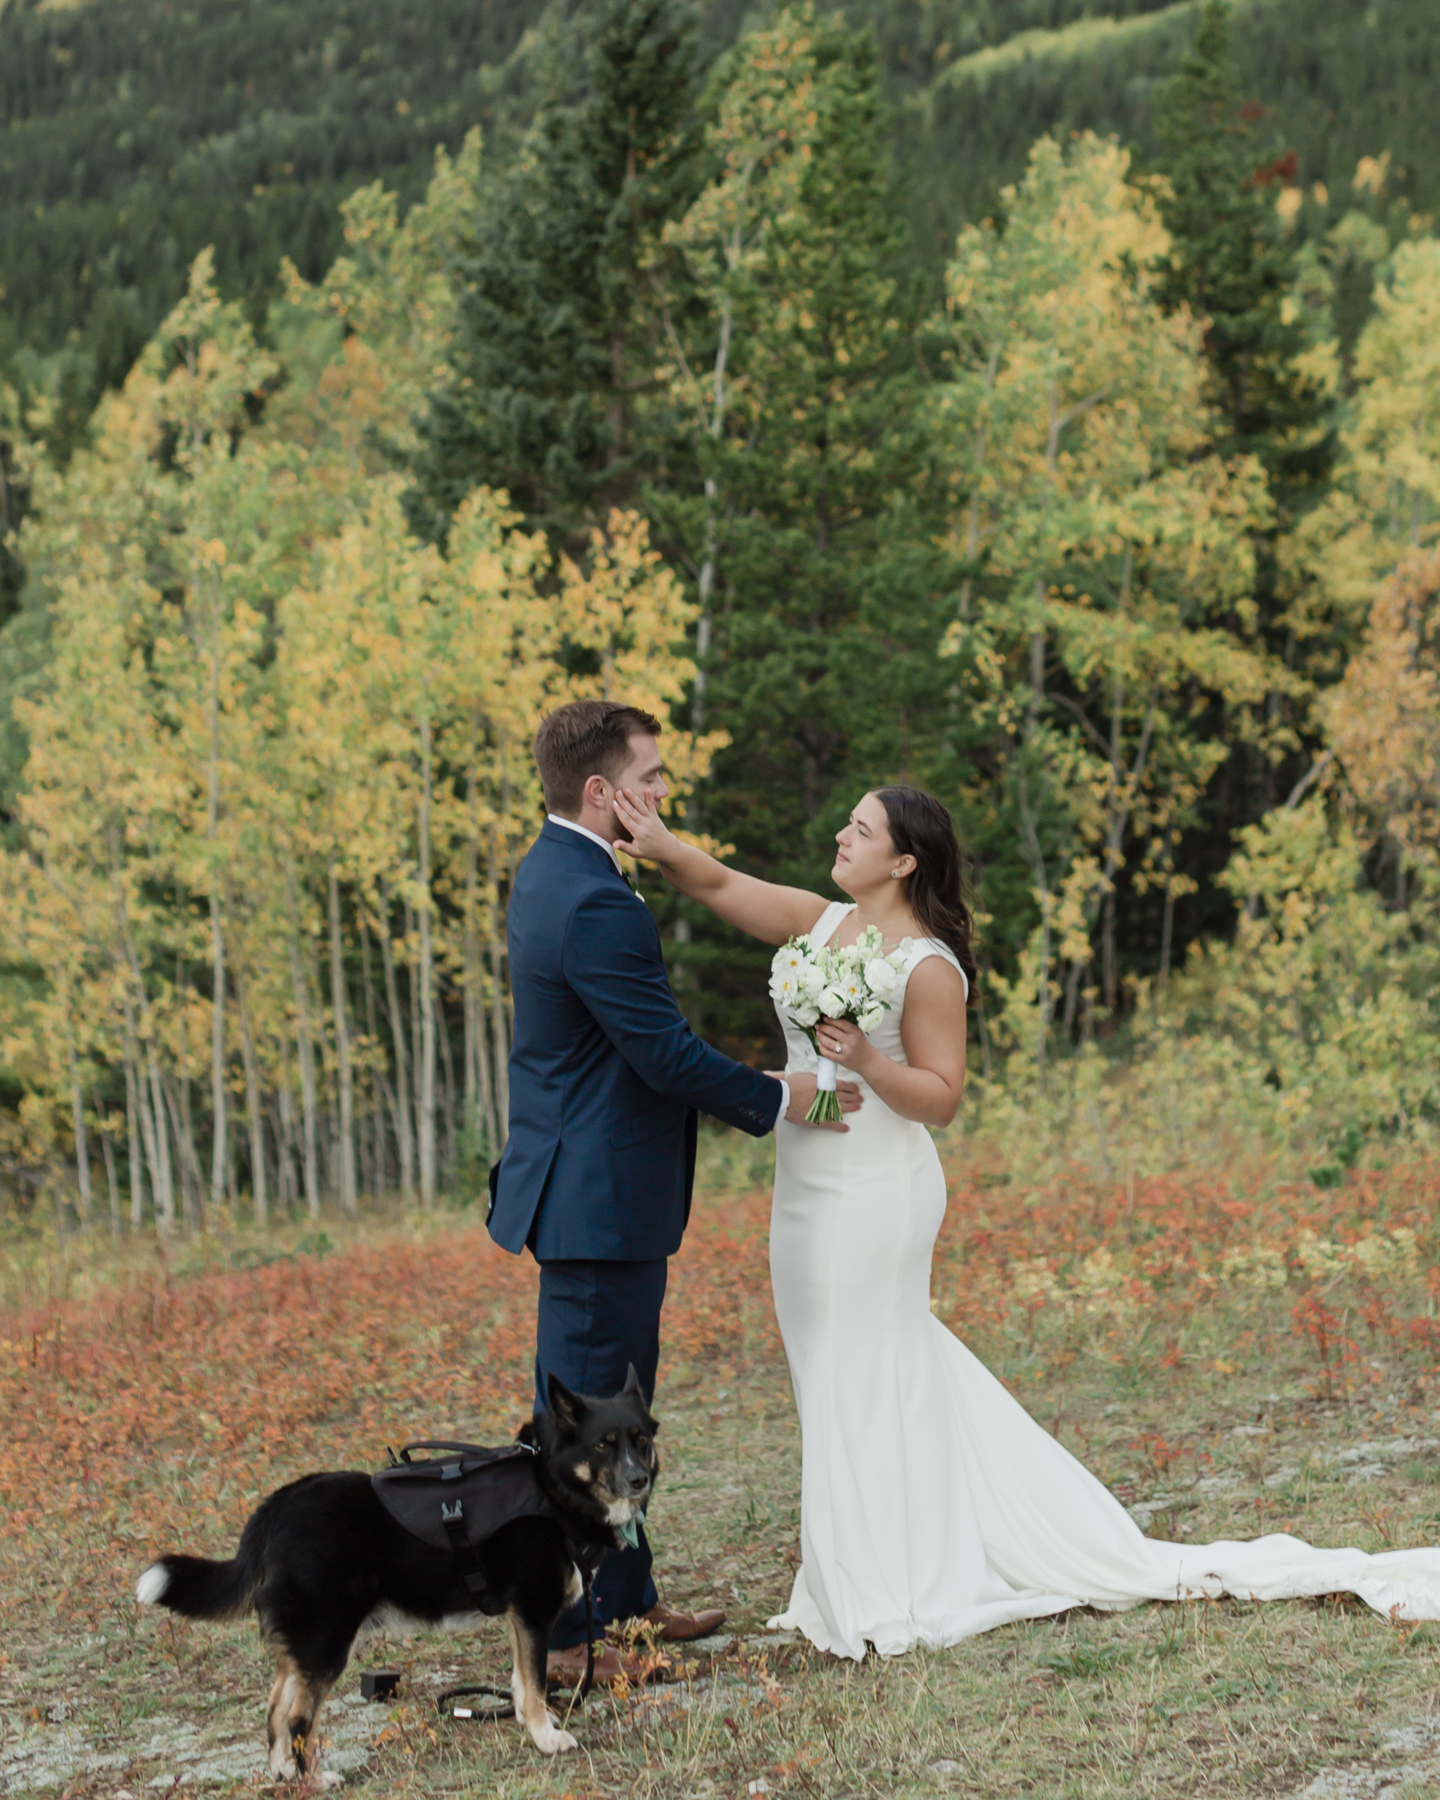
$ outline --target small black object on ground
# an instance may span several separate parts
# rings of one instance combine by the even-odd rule
[[[383,1700],[395,1697],[400,1679],[400,1672],[393,1670],[375,1670],[361,1672],[361,1697],[368,1701]]]

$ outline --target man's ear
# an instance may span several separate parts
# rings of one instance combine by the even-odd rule
[[[586,1409],[580,1397],[571,1392],[556,1374],[551,1373],[548,1379],[547,1390],[549,1410],[557,1429],[567,1435],[573,1435],[577,1431]]]

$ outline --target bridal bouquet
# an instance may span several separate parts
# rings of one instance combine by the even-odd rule
[[[807,935],[792,938],[774,955],[770,983],[770,997],[808,1037],[818,1053],[816,1027],[821,1017],[851,1021],[867,1034],[879,1023],[901,979],[904,966],[904,949],[885,955],[883,933],[872,925],[851,946],[815,948]],[[818,1062],[816,1097],[806,1117],[809,1122],[838,1122],[842,1116],[836,1092],[837,1064],[821,1055]]]

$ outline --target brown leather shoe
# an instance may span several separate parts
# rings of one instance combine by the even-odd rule
[[[669,1658],[657,1654],[637,1655],[622,1651],[609,1642],[597,1641],[595,1649],[594,1680],[596,1685],[612,1685],[624,1679],[634,1686],[665,1679],[671,1668]],[[576,1689],[583,1681],[586,1665],[586,1648],[582,1644],[549,1652],[547,1660],[547,1684]]]
[[[682,1613],[661,1602],[641,1616],[641,1624],[656,1630],[662,1642],[688,1642],[713,1634],[724,1622],[726,1615],[721,1608],[705,1608],[692,1615]]]

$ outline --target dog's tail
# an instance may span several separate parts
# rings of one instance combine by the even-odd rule
[[[143,1605],[159,1605],[186,1617],[213,1620],[234,1618],[249,1611],[263,1574],[262,1543],[252,1520],[242,1535],[235,1557],[226,1563],[182,1554],[167,1555],[148,1566],[137,1580],[136,1601]]]

